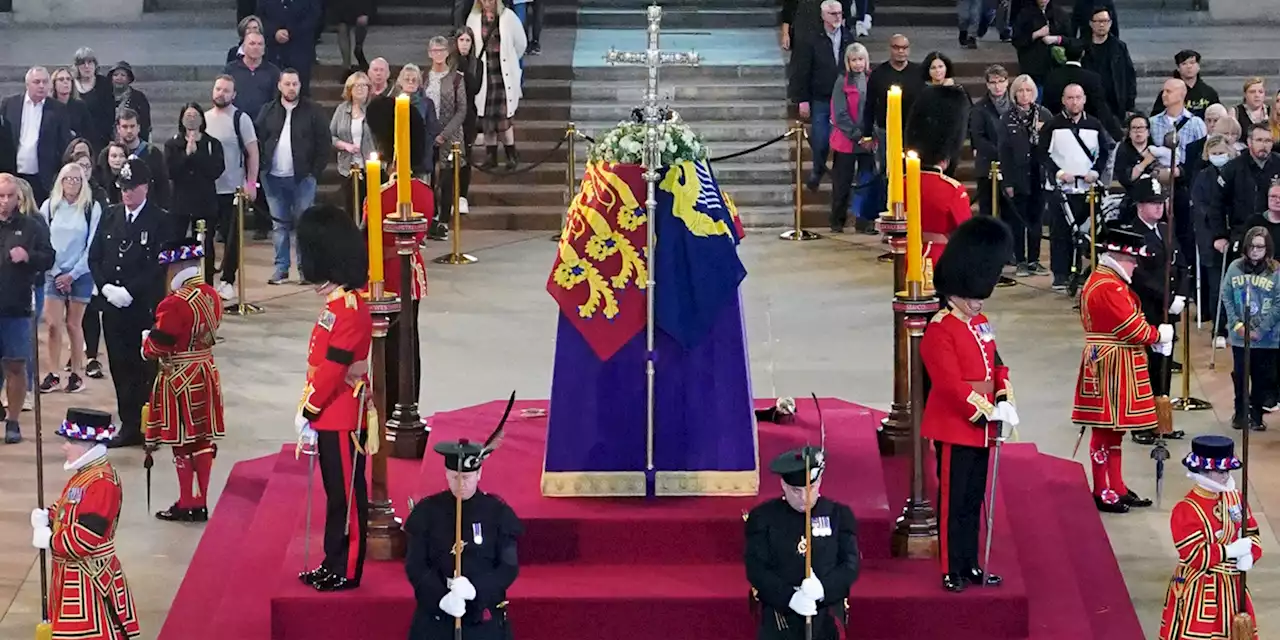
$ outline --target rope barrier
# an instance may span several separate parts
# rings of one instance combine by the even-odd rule
[[[482,173],[497,176],[504,176],[519,175],[533,170],[550,160],[555,153],[564,145],[568,138],[566,134],[560,138],[555,147],[547,151],[538,161],[516,169],[497,171],[485,168],[480,165],[475,164],[463,153],[463,161],[472,168]]]
[[[787,139],[793,134],[791,130],[768,141],[744,150],[722,156],[709,158],[709,162],[717,162],[729,160],[744,156],[764,149],[777,143]]]

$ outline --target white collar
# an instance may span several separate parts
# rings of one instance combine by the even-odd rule
[[[1131,282],[1130,278],[1126,273],[1126,271],[1114,257],[1105,253],[1098,257],[1099,264],[1109,267],[1117,273],[1126,283]]]
[[[1067,66],[1082,67],[1082,66],[1081,62],[1077,61],[1068,61],[1064,64]]]
[[[1235,477],[1228,475],[1228,481],[1224,484],[1220,484],[1201,474],[1193,472],[1188,472],[1187,477],[1191,478],[1199,486],[1207,491],[1215,493],[1225,493],[1234,492],[1236,489]]]
[[[176,291],[182,287],[187,280],[196,277],[199,273],[200,269],[199,265],[192,265],[182,269],[174,275],[170,282],[170,291]]]
[[[131,219],[136,217],[140,212],[147,205],[147,200],[145,200],[135,209],[129,209],[126,205],[125,210],[126,216]]]
[[[29,93],[24,93],[24,100],[25,104],[29,104],[37,108],[42,106],[47,98],[40,101],[39,102],[33,101]]]
[[[107,452],[107,447],[103,444],[97,444],[73,462],[64,462],[64,471],[77,471],[91,463],[106,456]]]

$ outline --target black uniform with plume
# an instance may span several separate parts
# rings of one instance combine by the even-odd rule
[[[328,282],[340,285],[350,291],[358,291],[368,283],[368,257],[365,239],[350,215],[335,206],[322,204],[310,207],[301,215],[297,228],[300,273],[305,281],[316,283]]]
[[[957,168],[962,148],[967,135],[968,116],[972,104],[966,91],[958,86],[926,86],[915,102],[904,124],[904,143],[906,150],[917,152],[924,167],[940,167],[943,161],[948,161],[947,174],[953,174]]]

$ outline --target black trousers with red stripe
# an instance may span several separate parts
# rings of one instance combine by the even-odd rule
[[[326,506],[323,566],[338,575],[357,582],[361,579],[366,550],[368,502],[365,474],[365,457],[358,454],[350,432],[319,431],[317,435],[318,462],[326,498]]]
[[[943,573],[963,574],[979,568],[979,537],[984,499],[987,488],[989,449],[985,447],[973,447],[934,441],[938,460],[939,492],[937,512],[938,516],[940,549],[939,553]]]

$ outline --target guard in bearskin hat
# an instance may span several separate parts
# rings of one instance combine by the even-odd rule
[[[212,350],[222,316],[222,304],[216,290],[204,281],[199,266],[205,255],[202,243],[193,237],[167,243],[160,251],[158,261],[167,271],[167,296],[158,304],[153,328],[143,332],[142,353],[144,359],[159,361],[158,373],[152,388],[148,412],[144,410],[146,449],[148,457],[161,445],[172,446],[179,487],[179,499],[171,507],[156,514],[160,520],[202,522],[208,520],[207,497],[211,471],[217,448],[213,441],[225,435],[220,377],[213,358]]]
[[[301,453],[317,455],[327,502],[324,541],[325,556],[320,566],[299,575],[301,580],[321,591],[335,591],[356,588],[360,583],[365,553],[368,503],[363,450],[371,398],[368,392],[368,361],[373,331],[372,315],[360,291],[367,283],[368,263],[364,239],[349,214],[335,207],[320,204],[303,212],[297,228],[301,273],[306,281],[316,283],[315,291],[326,300],[309,340],[307,380],[295,420]]]
[[[1075,394],[1072,421],[1080,426],[1081,440],[1085,427],[1092,427],[1090,453],[1096,506],[1101,512],[1126,513],[1133,507],[1151,506],[1151,500],[1141,497],[1126,487],[1122,475],[1122,444],[1124,431],[1149,429],[1157,425],[1157,411],[1148,372],[1147,346],[1167,357],[1172,354],[1173,327],[1169,324],[1152,325],[1143,317],[1140,298],[1130,285],[1139,260],[1150,255],[1143,235],[1117,225],[1107,225],[1097,235],[1098,267],[1090,276],[1080,294],[1080,313],[1085,335],[1085,341]]]
[[[1182,460],[1196,486],[1171,510],[1171,534],[1180,560],[1168,587],[1159,634],[1160,640],[1190,640],[1202,638],[1256,638],[1256,631],[1239,636],[1233,630],[1233,619],[1241,613],[1239,592],[1242,573],[1249,571],[1262,555],[1258,525],[1250,508],[1245,504],[1230,472],[1242,468],[1242,461],[1235,455],[1233,439],[1218,435],[1206,435],[1193,438],[1191,452]],[[1246,590],[1244,611],[1255,623],[1253,602]]]
[[[950,176],[955,170],[967,132],[970,103],[967,94],[959,86],[931,86],[924,89],[915,103],[904,126],[905,150],[917,152],[922,164],[921,189],[921,221],[926,289],[931,289],[934,271],[950,236],[960,224],[971,217],[971,203],[965,186]]]
[[[1155,325],[1167,321],[1175,326],[1188,298],[1192,293],[1192,280],[1187,260],[1169,234],[1168,223],[1162,222],[1168,197],[1168,187],[1151,174],[1143,174],[1134,183],[1130,194],[1136,205],[1136,217],[1126,228],[1143,235],[1148,256],[1138,258],[1131,285],[1138,297],[1143,315],[1148,323]],[[1175,363],[1172,359],[1148,347],[1149,375],[1157,405],[1169,403],[1171,381]],[[1146,445],[1156,444],[1157,435],[1154,429],[1132,431],[1133,442]],[[1186,434],[1182,431],[1174,430],[1160,436],[1166,439],[1182,439]]]
[[[114,544],[124,495],[119,477],[107,458],[107,444],[117,435],[111,414],[90,409],[70,408],[56,433],[64,439],[61,449],[66,459],[64,469],[73,472],[59,499],[46,509],[34,509],[31,514],[34,547],[48,551],[53,560],[49,612],[53,639],[116,640],[140,636],[139,617]]]
[[[925,400],[921,435],[933,441],[938,461],[939,487],[938,505],[942,586],[950,592],[959,592],[970,586],[998,586],[1002,579],[979,566],[979,531],[987,478],[989,450],[1005,424],[1013,428],[1019,421],[1008,370],[998,354],[993,328],[982,311],[1012,253],[1012,236],[1006,224],[994,218],[980,217],[967,220],[956,229],[937,264],[933,282],[943,306],[926,328],[919,350],[925,370]]]
[[[394,166],[395,150],[395,99],[378,97],[371,102],[367,111],[370,128],[376,138],[379,155],[386,163],[382,175],[388,179],[381,189],[381,209],[384,219],[397,211],[397,191]],[[394,366],[388,367],[386,373],[387,407],[410,401],[416,402],[421,388],[421,366],[418,324],[420,301],[427,293],[427,280],[426,267],[420,251],[414,251],[411,257],[413,276],[412,302],[413,336],[411,351],[414,362],[414,393],[407,399],[400,399],[399,368]],[[435,217],[435,199],[431,187],[416,178],[411,181],[411,198],[414,213],[423,215],[430,222],[428,237],[442,241],[448,237],[448,228]],[[385,291],[398,296],[401,288],[401,259],[395,249],[395,235],[383,231]],[[423,120],[415,109],[410,108],[411,167],[420,166],[428,148]],[[386,334],[387,354],[402,354],[400,330],[393,328]],[[421,245],[424,238],[420,233],[415,239],[415,246]],[[396,314],[391,321],[398,322],[400,315]],[[366,217],[369,205],[366,201]]]

